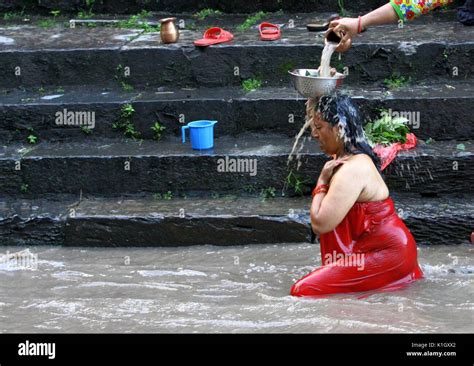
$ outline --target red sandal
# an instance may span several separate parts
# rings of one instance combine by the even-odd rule
[[[218,27],[208,28],[204,34],[202,39],[194,41],[194,44],[197,46],[204,47],[212,45],[231,41],[234,37],[233,34]]]
[[[266,41],[271,41],[279,39],[281,36],[281,31],[279,26],[271,23],[265,22],[264,22],[259,25],[259,31],[261,40]]]

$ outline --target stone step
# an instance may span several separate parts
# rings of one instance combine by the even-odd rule
[[[274,190],[277,196],[282,190],[291,168],[298,176],[291,178],[294,186],[298,179],[302,192],[308,194],[314,184],[323,165],[328,159],[319,149],[316,142],[305,140],[299,152],[301,167],[296,172],[296,159],[288,166],[288,158],[294,140],[278,134],[263,134],[247,133],[238,137],[224,136],[216,140],[214,150],[195,151],[187,144],[182,144],[180,138],[171,138],[160,141],[125,141],[107,140],[82,143],[40,143],[36,145],[15,145],[3,146],[0,151],[0,184],[3,194],[17,196],[23,191],[26,196],[39,197],[47,193],[83,193],[109,196],[145,192],[161,194],[170,191],[176,195],[197,192],[219,192],[238,193],[246,190],[259,193],[261,189]],[[396,160],[384,172],[390,190],[396,192],[411,192],[429,195],[454,192],[463,193],[472,191],[474,148],[472,141],[465,141],[460,147],[457,141],[437,141],[430,144],[420,141],[416,149],[400,153]]]
[[[70,13],[90,9],[94,12],[126,14],[134,14],[143,10],[154,11],[185,12],[196,12],[203,9],[209,8],[229,13],[247,13],[261,11],[273,12],[280,10],[291,12],[328,11],[339,12],[344,10],[363,11],[374,9],[386,3],[386,0],[354,0],[341,2],[342,8],[336,0],[308,0],[304,1],[288,0],[271,1],[267,0],[250,1],[238,0],[159,0],[154,1],[142,0],[123,0],[119,1],[107,0],[92,2],[92,7],[88,7],[86,1],[66,0],[68,1],[44,0],[38,2],[19,0],[10,0],[0,3],[0,11],[19,11],[26,8],[27,11],[49,14],[51,10],[60,10],[65,13]],[[455,0],[454,6],[463,4],[461,0]]]
[[[253,79],[261,81],[264,86],[286,86],[291,82],[287,70],[297,68],[315,68],[319,66],[323,43],[323,33],[308,32],[302,24],[294,28],[283,27],[283,39],[273,42],[263,42],[259,40],[257,28],[242,32],[229,28],[235,35],[234,41],[203,49],[195,47],[192,42],[202,37],[204,29],[182,30],[179,42],[175,44],[161,44],[159,32],[148,33],[135,29],[96,28],[78,27],[71,29],[61,27],[44,29],[33,26],[24,26],[0,28],[2,35],[0,46],[0,68],[4,74],[0,81],[0,88],[19,88],[47,86],[81,85],[112,86],[121,81],[136,88],[147,87],[203,87],[240,86],[244,80]],[[420,82],[471,80],[473,76],[474,34],[471,30],[455,21],[438,21],[433,18],[433,23],[417,22],[406,24],[402,30],[395,25],[384,26],[364,33],[354,41],[353,47],[346,53],[333,57],[332,65],[339,71],[348,73],[345,83],[358,86],[384,82],[395,78],[395,82],[409,81],[415,85]]]
[[[276,198],[263,201],[258,199],[232,196],[209,199],[196,198],[164,200],[156,200],[149,196],[137,198],[86,198],[80,202],[68,197],[32,200],[24,199],[1,199],[0,204],[0,221],[1,245],[54,245],[77,246],[183,246],[208,244],[221,245],[273,244],[310,241],[309,216],[310,198]],[[398,213],[412,232],[418,244],[447,245],[468,243],[474,217],[472,197],[420,198],[412,194],[392,195]]]
[[[129,119],[143,139],[153,139],[155,133],[150,129],[156,121],[165,127],[164,136],[180,136],[180,126],[191,121],[201,119],[219,120],[215,130],[215,136],[236,135],[246,132],[271,132],[293,137],[304,124],[305,99],[299,96],[293,86],[283,88],[266,87],[246,93],[242,88],[209,88],[188,90],[163,88],[152,90],[136,90],[125,92],[116,88],[107,90],[87,87],[66,87],[59,91],[53,88],[46,89],[42,92],[11,91],[2,96],[0,103],[0,143],[25,142],[28,135],[33,134],[41,141],[60,141],[83,142],[105,138],[122,138],[124,133],[112,127],[119,118],[124,105],[131,104],[135,111]],[[474,101],[474,83],[460,82],[449,83],[420,85],[385,91],[375,87],[365,88],[342,87],[342,91],[350,95],[360,107],[366,120],[377,118],[378,110],[382,108],[392,111],[394,116],[408,113],[409,127],[420,139],[451,140],[461,140],[474,139],[474,114],[470,111]],[[61,125],[57,117],[69,112],[83,112],[91,118],[73,121],[76,125]],[[81,129],[82,126],[94,126],[88,130]]]

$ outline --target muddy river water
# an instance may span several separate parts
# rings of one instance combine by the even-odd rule
[[[426,278],[401,291],[373,294],[369,296],[341,295],[320,299],[302,299],[289,296],[289,289],[293,282],[320,264],[319,244],[286,244],[239,247],[200,246],[181,248],[96,248],[30,247],[29,251],[36,260],[36,267],[14,266],[11,261],[0,263],[0,332],[169,332],[314,332],[318,333],[375,332],[474,332],[474,246],[469,244],[454,246],[419,246],[419,260]],[[2,247],[1,254],[17,252],[26,248]]]

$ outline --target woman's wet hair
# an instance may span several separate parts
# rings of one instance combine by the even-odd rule
[[[323,120],[331,124],[331,126],[340,126],[340,136],[344,144],[344,150],[346,153],[359,154],[366,154],[371,158],[378,171],[380,172],[381,161],[370,146],[364,133],[362,117],[357,106],[352,101],[350,97],[345,95],[334,94],[320,97],[315,106],[315,111],[320,113]]]

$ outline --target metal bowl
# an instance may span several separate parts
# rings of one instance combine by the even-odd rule
[[[320,77],[318,69],[297,69],[288,72],[292,77],[293,82],[296,89],[301,95],[307,98],[313,98],[328,94],[338,87],[342,85],[345,74],[337,73],[332,77]]]

